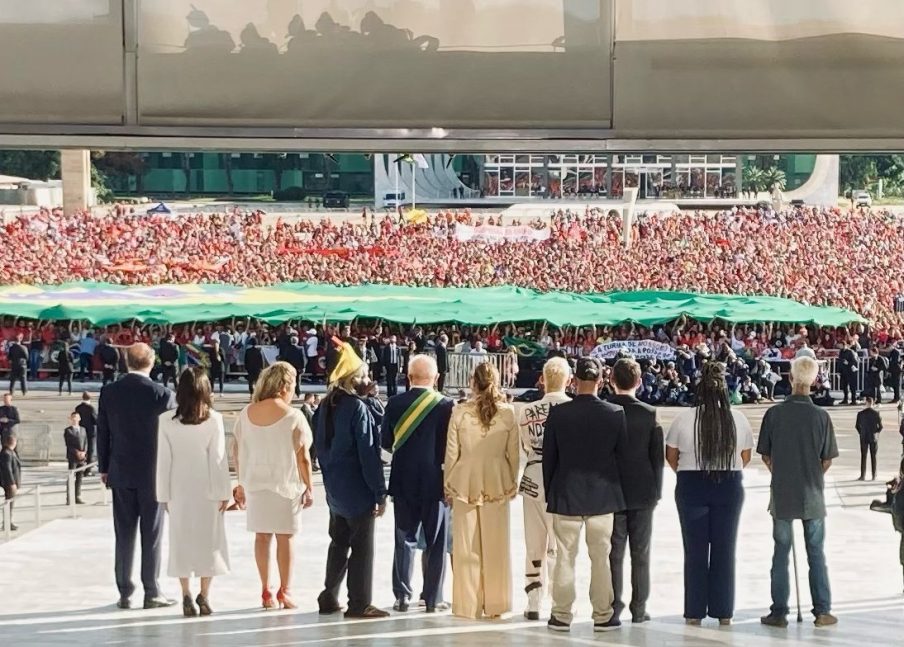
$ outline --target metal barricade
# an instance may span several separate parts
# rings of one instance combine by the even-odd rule
[[[76,508],[75,483],[77,474],[82,473],[90,469],[97,467],[98,462],[93,462],[84,466],[74,469],[69,470],[66,485],[67,499],[70,510],[71,518],[77,518]],[[107,489],[104,485],[103,490],[103,504],[107,505]]]
[[[448,370],[445,383],[446,389],[461,389],[469,387],[471,376],[475,367],[484,362],[491,362],[502,376],[503,372],[505,354],[493,353],[482,354],[470,353],[449,353],[448,355]]]
[[[3,506],[3,519],[4,537],[7,542],[11,541],[12,537],[12,525],[11,511],[13,503],[19,500],[24,496],[31,494],[35,498],[34,517],[36,527],[41,525],[41,485],[37,485],[24,491],[17,491],[16,495],[11,499],[5,499]]]

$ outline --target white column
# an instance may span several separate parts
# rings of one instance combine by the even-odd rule
[[[63,208],[65,213],[69,214],[86,209],[92,204],[91,171],[90,154],[88,150],[62,150],[61,155],[61,170],[63,197]]]

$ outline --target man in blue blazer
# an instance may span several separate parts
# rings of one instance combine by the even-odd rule
[[[115,574],[120,596],[118,607],[125,610],[131,607],[130,599],[135,589],[132,574],[137,532],[141,531],[141,577],[144,590],[144,609],[170,606],[175,603],[161,595],[158,581],[160,569],[164,511],[156,499],[156,464],[159,415],[176,407],[172,391],[152,381],[149,376],[155,361],[154,351],[146,344],[138,343],[127,348],[125,355],[128,372],[124,377],[103,387],[100,394],[97,422],[97,448],[100,474],[103,481],[112,490],[115,538]]]
[[[418,531],[422,527],[426,543],[423,597],[429,614],[441,603],[445,566],[445,556],[449,530],[443,490],[443,467],[448,426],[454,401],[444,397],[434,389],[438,376],[436,360],[426,355],[415,355],[409,362],[408,375],[412,389],[389,400],[382,426],[383,448],[393,453],[388,493],[392,497],[395,519],[395,547],[393,565],[393,587],[396,600],[394,610],[406,612],[414,593],[411,584]]]

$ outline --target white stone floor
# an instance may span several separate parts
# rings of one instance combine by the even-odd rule
[[[259,610],[259,587],[252,554],[252,537],[244,531],[244,512],[227,513],[233,573],[215,581],[210,600],[217,614],[208,619],[182,619],[179,609],[119,611],[114,606],[116,592],[113,580],[112,531],[109,508],[97,505],[79,508],[80,519],[57,519],[0,547],[0,646],[115,645],[158,646],[185,645],[285,647],[310,644],[394,645],[411,644],[490,646],[516,645],[603,644],[637,647],[667,646],[698,647],[725,645],[764,647],[776,645],[863,646],[904,645],[904,602],[898,540],[889,516],[869,511],[865,505],[884,490],[882,485],[897,461],[897,438],[882,439],[879,481],[857,483],[859,456],[847,423],[854,410],[846,410],[837,423],[842,456],[829,474],[827,555],[838,627],[817,630],[812,624],[801,533],[798,527],[804,623],[781,630],[762,627],[757,620],[768,609],[771,527],[767,512],[768,474],[757,462],[745,473],[746,499],[739,542],[735,625],[721,629],[710,620],[701,628],[685,627],[682,617],[682,553],[679,526],[673,498],[674,476],[667,474],[664,498],[657,511],[652,552],[653,585],[649,609],[654,622],[602,635],[593,635],[587,593],[589,568],[586,556],[580,556],[577,615],[571,634],[551,634],[542,623],[527,623],[521,616],[526,597],[522,590],[523,548],[520,499],[512,507],[512,542],[514,614],[500,621],[471,622],[443,614],[430,616],[414,611],[383,620],[347,622],[340,616],[321,618],[316,612],[328,540],[326,530],[328,514],[320,491],[314,508],[304,513],[302,530],[295,540],[294,594],[300,607],[295,613]],[[374,593],[376,605],[391,608],[392,510],[378,522]],[[163,576],[164,591],[172,597],[178,593],[178,582]],[[883,411],[890,432],[895,418],[890,407]],[[99,502],[100,491],[93,487],[85,497]]]

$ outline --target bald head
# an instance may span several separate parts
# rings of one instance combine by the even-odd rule
[[[155,360],[155,354],[152,348],[144,343],[136,343],[129,346],[125,352],[125,359],[127,367],[130,372],[137,372],[142,373],[149,372],[153,367]]]
[[[414,355],[409,362],[408,371],[408,376],[412,386],[428,388],[432,387],[436,380],[438,373],[437,363],[433,357],[426,355]]]

